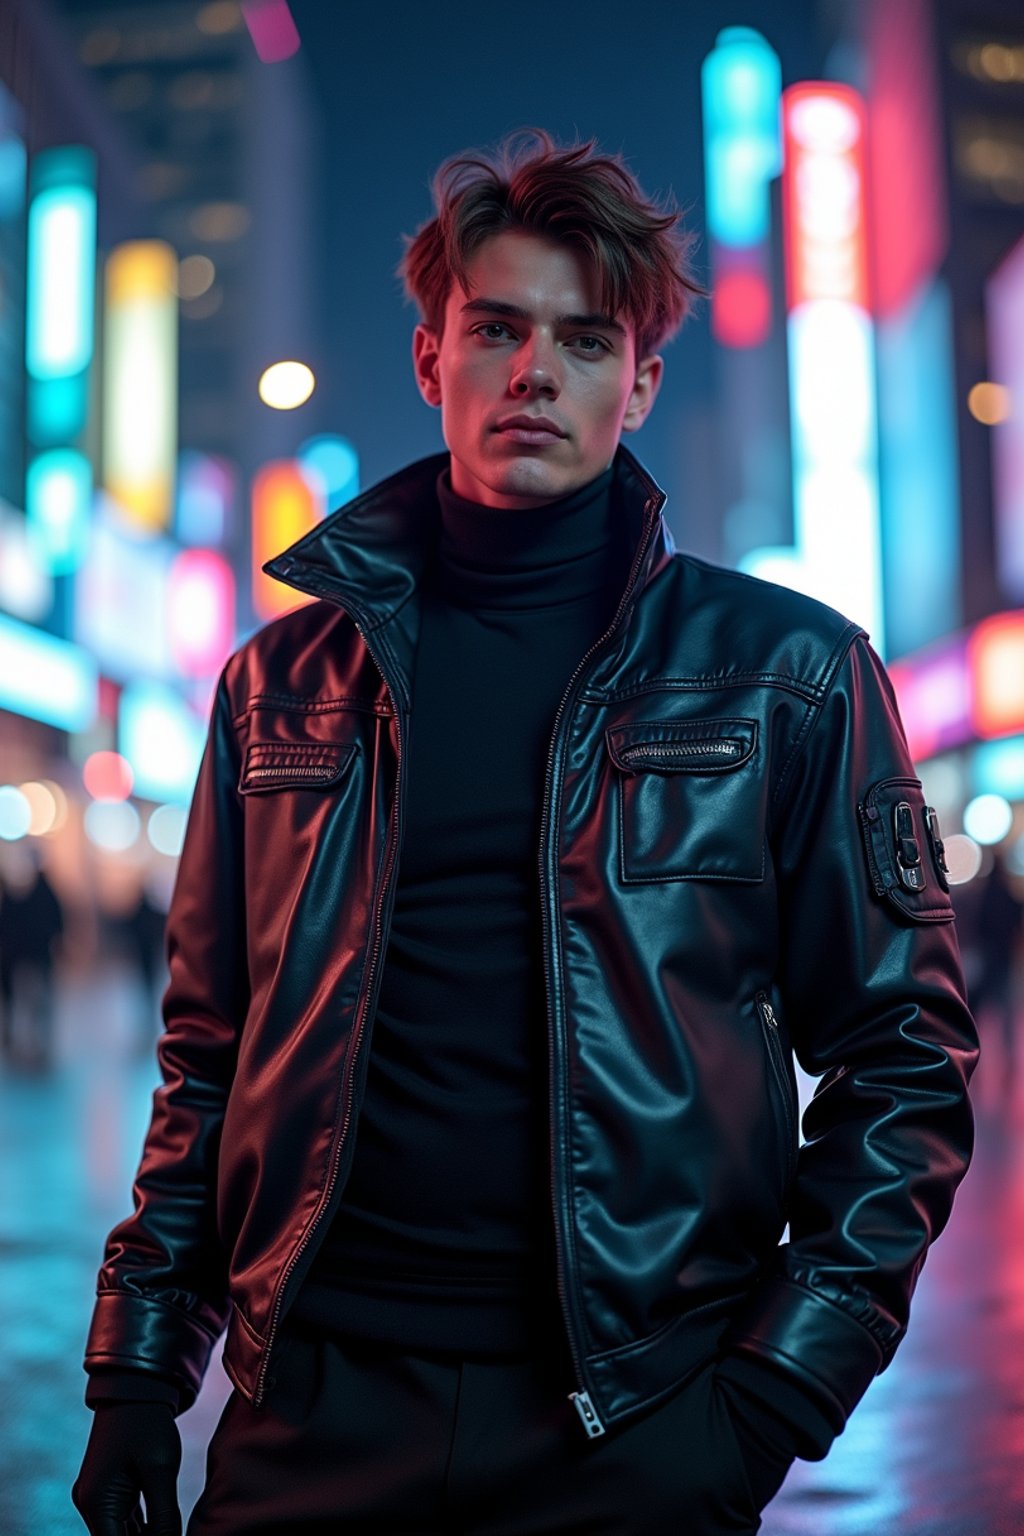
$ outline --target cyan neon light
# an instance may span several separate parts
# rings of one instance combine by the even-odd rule
[[[0,615],[0,708],[37,720],[67,731],[84,730],[95,722],[98,706],[98,675],[95,660],[77,645]]]
[[[7,132],[0,140],[0,220],[5,221],[21,216],[24,211],[26,192],[27,156],[24,142],[13,133]],[[0,134],[4,126],[0,125]]]
[[[204,747],[205,731],[203,724],[173,689],[148,682],[133,682],[126,686],[120,697],[118,721],[118,749],[128,761],[134,774],[134,792],[137,797],[182,805],[190,801]]]
[[[30,169],[27,259],[26,365],[29,381],[27,433],[40,446],[71,441],[82,430],[86,418],[88,369],[93,355],[96,228],[95,155],[81,146],[47,150],[34,157]]]
[[[72,449],[54,449],[37,457],[29,467],[26,482],[26,509],[30,536],[42,566],[53,575],[69,574],[81,565],[88,547],[90,509],[92,494],[92,471],[90,461],[82,454]]]
[[[1024,800],[1024,736],[1020,735],[980,744],[972,755],[971,778],[974,794],[1000,794],[1010,800]]]
[[[330,434],[324,434],[309,439],[299,449],[297,457],[303,471],[313,476],[323,496],[326,510],[331,511],[355,497],[359,491],[359,460],[357,451],[351,443],[343,437]]]
[[[35,379],[65,378],[85,370],[92,358],[96,228],[95,157],[91,150],[78,147],[47,150],[36,156],[31,164],[28,230],[28,281],[26,367]]]
[[[714,48],[703,61],[701,78],[705,152],[706,212],[709,231],[716,241],[731,247],[750,247],[768,238],[770,223],[769,183],[781,170],[780,108],[781,70],[778,57],[760,33],[745,27],[730,27],[719,33]]]
[[[890,654],[901,655],[928,645],[963,624],[959,574],[959,474],[953,368],[952,308],[945,283],[937,280],[915,294],[900,312],[878,324],[878,364],[882,551],[886,605],[886,631]]]
[[[711,322],[715,340],[728,347],[744,349],[762,345],[772,332],[772,297],[770,236],[770,182],[781,170],[780,100],[781,74],[779,59],[762,36],[748,27],[730,27],[721,32],[702,66],[702,100],[705,160],[706,211],[713,276]]]

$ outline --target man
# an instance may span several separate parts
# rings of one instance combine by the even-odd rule
[[[138,1528],[141,1489],[151,1531],[176,1532],[177,1413],[192,1404],[218,1334],[234,1390],[215,1433],[189,1536],[335,1532],[752,1532],[795,1456],[821,1457],[904,1333],[912,1286],[969,1159],[975,1034],[963,994],[941,844],[910,761],[885,673],[858,626],[812,600],[675,553],[658,486],[618,441],[650,414],[663,373],[658,347],[678,328],[694,293],[676,216],[649,203],[621,161],[535,135],[441,168],[437,214],[408,247],[401,271],[422,312],[412,347],[419,391],[441,414],[447,452],[408,467],[341,509],[267,568],[314,598],[244,644],[221,676],[171,911],[159,1088],[130,1215],[109,1238],[86,1360],[96,1417],[74,1500],[96,1536]],[[798,1145],[792,1051],[820,1081]]]

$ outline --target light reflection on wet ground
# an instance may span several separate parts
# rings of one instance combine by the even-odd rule
[[[762,1536],[1022,1536],[1024,1518],[1024,1103],[1008,1093],[996,1053],[974,1080],[979,1124],[978,1150],[949,1227],[929,1258],[918,1289],[910,1332],[890,1369],[873,1383],[845,1432],[822,1464],[798,1463],[764,1519]],[[0,1531],[6,1536],[80,1536],[85,1530],[68,1497],[89,1430],[80,1359],[103,1237],[130,1205],[130,1189],[157,1079],[152,1036],[140,1039],[137,1001],[123,980],[111,977],[66,988],[59,1011],[55,1065],[46,1074],[0,1066],[0,1431]],[[229,1390],[217,1353],[197,1406],[179,1420],[185,1450],[179,1491],[186,1518],[201,1489],[206,1445]]]

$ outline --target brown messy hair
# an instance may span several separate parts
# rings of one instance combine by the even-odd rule
[[[524,230],[572,245],[591,258],[600,280],[602,310],[612,317],[623,311],[634,327],[637,362],[654,352],[677,332],[698,298],[707,296],[689,269],[694,236],[679,228],[682,212],[674,206],[662,207],[648,199],[620,156],[594,154],[596,140],[562,147],[543,129],[524,129],[505,136],[493,156],[475,151],[451,157],[440,166],[431,184],[437,214],[405,240],[406,249],[397,270],[407,297],[417,304],[424,322],[440,336],[443,330],[445,304],[454,280],[467,289],[467,263],[485,239],[507,230]]]

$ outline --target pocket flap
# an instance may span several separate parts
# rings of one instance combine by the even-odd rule
[[[956,917],[949,896],[944,854],[933,809],[925,804],[921,781],[911,777],[896,776],[872,784],[858,808],[858,812],[871,881],[876,895],[887,900],[897,912],[918,922],[951,922]]]
[[[349,767],[357,750],[356,743],[282,742],[252,742],[247,748],[238,787],[240,794],[262,793],[283,788],[327,788],[337,783]]]
[[[608,750],[617,767],[627,773],[645,772],[672,773],[717,773],[732,770],[750,758],[756,745],[757,721],[748,719],[717,717],[713,719],[645,721],[607,728],[605,733]]]

